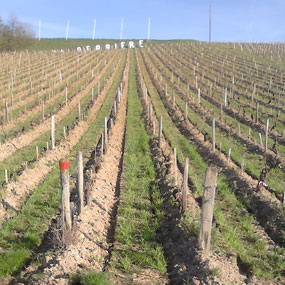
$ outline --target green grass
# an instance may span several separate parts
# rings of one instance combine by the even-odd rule
[[[142,107],[138,98],[136,81],[134,55],[133,50],[131,54],[128,100],[127,128],[124,161],[124,170],[122,178],[122,186],[120,198],[120,203],[118,211],[118,225],[115,238],[116,242],[110,265],[123,271],[130,277],[133,273],[137,273],[146,268],[150,268],[164,275],[166,271],[166,260],[164,259],[162,246],[156,242],[156,237],[155,232],[159,225],[159,222],[163,213],[160,208],[160,200],[156,183],[155,171],[150,154],[149,143],[149,139],[141,119]]]

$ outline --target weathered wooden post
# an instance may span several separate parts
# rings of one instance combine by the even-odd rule
[[[259,106],[257,100],[256,102],[256,113],[255,120],[257,124],[258,122],[258,108]]]
[[[37,145],[36,148],[36,160],[39,160],[39,150]]]
[[[8,103],[5,99],[5,118],[8,123],[8,118],[9,120],[8,115]]]
[[[187,200],[188,182],[188,176],[189,160],[187,156],[184,161],[184,167],[183,180],[182,197],[182,211],[185,212],[187,208]]]
[[[92,87],[91,92],[91,100],[94,104],[94,87]],[[93,76],[92,75],[92,77],[93,77]]]
[[[70,205],[70,200],[69,179],[69,161],[64,159],[61,159],[59,163],[60,169],[61,190],[62,210],[63,231],[68,230],[70,231],[72,228],[72,223]]]
[[[198,88],[198,93],[197,102],[199,106],[200,104],[200,88]]]
[[[224,93],[224,104],[226,108],[227,106],[227,88],[225,88]]]
[[[201,223],[199,239],[199,245],[204,251],[206,255],[209,253],[210,247],[211,235],[211,231],[213,215],[214,206],[215,192],[217,185],[217,179],[218,171],[216,167],[211,166],[207,168],[205,173],[204,184],[204,191],[202,204]]]
[[[83,211],[84,203],[84,184],[83,167],[83,156],[81,151],[79,151],[78,150],[76,160],[77,158],[77,171],[78,177],[77,182],[77,186],[79,201],[79,213],[80,215]]]
[[[45,105],[44,107],[45,104],[43,99],[42,101],[42,119],[44,122],[45,116]]]
[[[113,104],[114,116],[114,118],[116,118],[117,112],[117,106],[116,99]]]
[[[263,147],[262,134],[259,132],[259,135],[260,145],[263,149]]]
[[[177,159],[176,148],[174,148],[173,152],[174,150],[174,185],[177,186]]]
[[[152,119],[152,107],[150,103],[149,106],[148,110],[149,109],[148,111],[149,115],[149,120],[151,123]]]
[[[7,185],[9,181],[8,178],[8,171],[6,168],[4,172],[5,172],[5,181]]]
[[[65,88],[65,104],[67,107],[68,103],[68,96],[67,85]]]
[[[238,121],[238,134],[240,137],[241,133],[240,123]]]
[[[159,132],[158,136],[159,134],[158,141],[158,146],[161,147],[162,133],[162,116],[160,116],[159,121]]]
[[[108,121],[106,117],[104,119],[104,131],[105,145],[106,148],[106,144],[108,143],[108,132],[107,123]]]
[[[51,117],[51,149],[54,150],[55,148],[55,118],[53,114]]]
[[[227,161],[228,165],[230,163],[231,155],[231,148],[229,148]]]
[[[241,171],[243,172],[244,171],[245,163],[245,153],[243,153],[241,164]]]
[[[268,138],[269,124],[269,119],[266,120],[266,124],[265,139],[265,152],[267,152],[268,148]]]
[[[102,132],[101,139],[101,157],[103,157],[104,151],[104,132]]]
[[[65,139],[66,137],[66,128],[67,127],[63,126],[63,135]]]
[[[156,132],[155,127],[155,121],[152,122],[153,128],[153,134],[154,136]]]
[[[81,106],[80,101],[79,99],[78,106],[78,120],[81,121]]]
[[[188,118],[188,105],[186,101],[185,104],[185,112],[184,117],[185,115],[185,120],[189,119]]]
[[[48,152],[49,148],[49,144],[47,140],[46,145],[46,149]]]
[[[212,151],[215,151],[215,120],[213,117],[212,124]]]

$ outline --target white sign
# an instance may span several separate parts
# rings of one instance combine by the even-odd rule
[[[119,43],[121,44],[115,43],[116,44],[112,44],[106,43],[108,44],[102,45],[98,44],[93,47],[93,48],[90,46],[89,45],[84,47],[77,47],[76,50],[80,52],[84,50],[89,51],[93,50],[97,51],[99,50],[106,49],[104,50],[116,49],[120,47],[121,49],[128,48],[135,48],[136,46],[134,41],[129,41],[127,45],[126,42],[123,41]],[[143,48],[143,40],[139,40],[138,43],[138,47]]]

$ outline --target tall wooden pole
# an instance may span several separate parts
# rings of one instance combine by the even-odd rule
[[[187,201],[188,183],[188,177],[189,159],[187,158],[185,158],[184,163],[184,167],[183,180],[182,199],[182,211],[185,212],[187,207]]]

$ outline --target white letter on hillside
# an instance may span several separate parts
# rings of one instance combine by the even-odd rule
[[[121,49],[124,49],[125,42],[121,42],[120,45],[121,43]]]
[[[143,40],[139,40],[139,47],[141,47],[142,49],[143,45]]]
[[[77,51],[81,52],[82,50],[82,48],[81,47],[77,47]]]
[[[101,49],[101,46],[100,45],[96,45],[95,48],[96,51]]]
[[[111,48],[110,44],[106,44],[105,47],[106,50],[110,50]]]
[[[131,41],[129,43],[129,48],[135,48],[134,43],[135,42]]]

